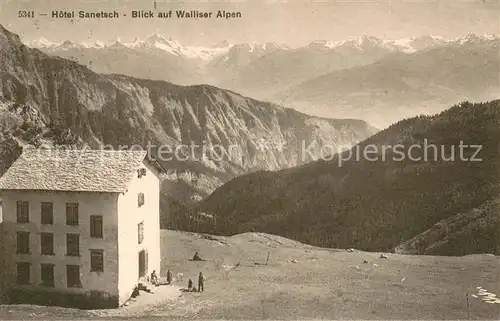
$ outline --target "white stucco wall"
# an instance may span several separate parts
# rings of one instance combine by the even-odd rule
[[[0,264],[2,272],[2,292],[6,292],[10,287],[16,287],[17,262],[31,262],[31,284],[19,287],[28,288],[38,287],[41,281],[40,263],[50,263],[55,264],[54,270],[55,288],[42,288],[51,291],[65,291],[75,293],[84,293],[89,290],[103,291],[113,296],[118,296],[118,230],[117,226],[118,194],[112,193],[17,191],[3,191],[3,234],[2,255]],[[66,264],[80,265],[82,288],[67,288]],[[80,257],[74,257],[66,256],[66,233],[73,233],[80,234]],[[104,249],[104,272],[90,272],[90,249]],[[16,254],[17,243],[16,238],[16,231],[30,231],[30,245],[31,254]],[[40,255],[41,247],[40,236],[41,232],[47,232],[54,233],[54,256]],[[77,202],[79,206],[79,226],[66,226],[66,202]],[[90,215],[103,215],[103,239],[90,238]],[[30,222],[25,224],[17,224],[16,203],[18,201],[29,201]],[[54,225],[41,225],[41,202],[53,202]]]
[[[135,286],[138,282],[139,266],[138,260],[139,252],[143,249],[147,251],[147,275],[150,275],[153,270],[156,270],[157,275],[161,276],[160,265],[161,256],[160,249],[160,232],[159,205],[160,187],[156,169],[144,164],[142,167],[147,169],[147,174],[139,179],[137,173],[134,173],[126,193],[119,195],[118,204],[118,215],[119,233],[118,237],[119,247],[119,297],[121,303],[129,298]],[[144,239],[142,243],[138,245],[138,224],[144,220]],[[138,206],[138,193],[144,193],[145,197],[145,202],[143,206]]]

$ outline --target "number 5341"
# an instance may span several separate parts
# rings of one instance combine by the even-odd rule
[[[34,18],[35,16],[35,15],[34,11],[18,11],[18,18]]]

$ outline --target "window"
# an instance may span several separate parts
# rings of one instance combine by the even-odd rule
[[[44,255],[54,255],[54,249],[53,234],[51,233],[41,233],[41,254]]]
[[[17,253],[20,254],[29,254],[30,252],[30,233],[28,232],[17,232]]]
[[[53,203],[51,202],[42,202],[41,205],[41,224],[52,225],[53,223]]]
[[[142,168],[137,170],[138,174],[138,178],[141,178],[142,176],[146,176],[146,168]]]
[[[144,222],[142,222],[138,224],[138,244],[141,244],[143,242],[144,234]]]
[[[91,272],[102,272],[104,271],[103,262],[103,250],[90,249]]]
[[[80,267],[77,265],[67,265],[67,286],[68,288],[77,287],[81,287],[80,272]]]
[[[67,203],[66,206],[66,224],[69,225],[79,225],[78,208],[78,203]]]
[[[52,287],[54,287],[54,264],[41,264],[41,282],[43,286]]]
[[[30,263],[26,262],[18,262],[17,265],[17,284],[21,285],[25,285],[30,283]]]
[[[138,196],[138,206],[140,207],[145,204],[145,202],[144,193],[139,193]]]
[[[67,256],[78,256],[80,255],[79,246],[79,234],[68,234],[66,235],[67,241]]]
[[[96,216],[92,215],[91,217],[90,215],[90,236],[93,238],[103,238],[103,217],[101,216]]]
[[[28,223],[29,221],[29,202],[27,201],[17,201],[17,222],[20,223]]]

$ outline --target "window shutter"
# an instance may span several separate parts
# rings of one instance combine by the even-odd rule
[[[103,217],[101,216],[95,215],[91,215],[90,218],[90,236],[93,238],[103,238]]]
[[[17,201],[17,222],[20,223],[29,223],[29,202],[27,201]]]
[[[67,234],[66,237],[67,256],[78,256],[80,255],[79,242],[79,234]]]
[[[101,249],[92,249],[90,250],[91,266],[91,272],[103,272],[104,270],[104,259],[103,250]]]
[[[42,202],[41,205],[41,224],[53,225],[53,203],[51,202]]]

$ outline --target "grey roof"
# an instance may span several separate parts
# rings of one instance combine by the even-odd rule
[[[43,190],[66,191],[111,192],[125,192],[135,173],[146,157],[146,151],[118,151],[96,150],[58,150],[26,149],[0,179],[0,189],[7,190]]]

